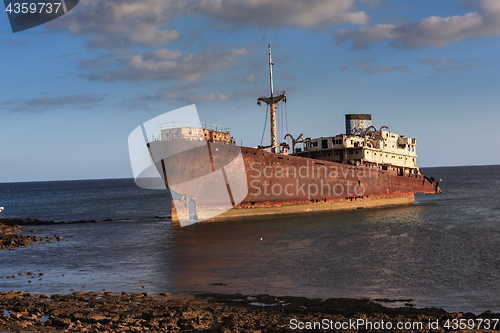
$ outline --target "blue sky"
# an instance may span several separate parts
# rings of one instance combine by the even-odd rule
[[[450,0],[430,1],[352,0],[82,0],[70,13],[41,26],[13,34],[6,15],[0,15],[0,182],[132,177],[127,145],[128,134],[137,126],[158,115],[194,103],[202,121],[230,127],[233,136],[247,146],[260,145],[266,109],[256,105],[256,98],[268,93],[267,43],[273,46],[275,89],[287,91],[288,131],[297,136],[302,132],[307,137],[330,136],[345,132],[344,115],[348,113],[371,113],[374,126],[388,125],[392,131],[417,138],[418,166],[435,166],[499,164],[496,125],[500,123],[499,102],[500,0]]]

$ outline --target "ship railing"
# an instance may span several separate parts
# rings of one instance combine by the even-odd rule
[[[193,128],[200,128],[213,131],[221,132],[230,133],[230,128],[204,122],[188,121],[181,121],[179,122],[172,122],[160,124],[160,129],[163,130],[169,129],[186,127]]]
[[[235,146],[237,145],[236,141],[232,139],[232,140],[227,142],[225,141],[217,141],[218,144],[225,144]],[[156,136],[152,135],[152,139],[148,142],[153,142],[162,141],[161,134],[160,136]],[[199,141],[206,141],[206,139],[201,138],[199,139],[195,139],[193,140]],[[241,141],[241,146],[242,144],[242,139]],[[194,139],[190,139],[192,140]]]

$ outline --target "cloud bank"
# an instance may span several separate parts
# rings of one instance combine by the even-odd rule
[[[72,11],[60,19],[49,22],[46,26],[51,30],[66,31],[73,35],[88,37],[88,46],[105,48],[126,47],[134,45],[143,45],[147,46],[164,45],[180,38],[179,31],[167,29],[169,23],[176,13],[177,5],[175,1],[169,0],[145,0],[141,1],[131,0],[86,0],[79,3],[76,11]]]
[[[104,67],[112,66],[114,68],[100,70],[84,75],[87,79],[113,82],[121,80],[126,81],[161,80],[195,81],[208,74],[227,68],[231,68],[233,63],[241,56],[248,54],[248,50],[245,48],[225,50],[221,48],[208,49],[190,54],[185,54],[181,51],[177,50],[160,49],[140,54],[127,55],[116,59],[112,65],[100,58],[81,61],[82,65],[87,69],[96,68],[100,65]]]
[[[306,1],[300,0],[255,0],[251,1],[233,0],[203,0],[199,1],[191,1],[186,7],[189,12],[203,15],[214,19],[223,24],[235,24],[240,25],[244,24],[261,26],[278,27],[282,27],[289,26],[301,28],[320,28],[332,25],[337,25],[345,23],[360,24],[366,24],[370,21],[368,15],[361,11],[356,11],[354,0],[310,0]]]
[[[434,47],[439,48],[451,44],[460,42],[466,38],[473,37],[492,36],[496,36],[500,35],[500,1],[496,0],[481,0],[479,11],[468,13],[462,16],[440,17],[432,16],[421,20],[415,23],[410,23],[404,22],[396,24],[380,24],[372,26],[364,26],[357,29],[340,29],[334,34],[335,42],[339,44],[351,42],[351,49],[368,49],[370,44],[388,41],[392,47],[402,49],[415,49],[427,47]]]
[[[346,23],[357,24],[368,24],[369,16],[362,11],[356,11],[355,0],[254,0],[248,1],[240,0],[87,0],[79,3],[76,11],[71,11],[64,17],[48,23],[46,27],[52,30],[68,32],[73,35],[87,37],[89,46],[102,48],[129,47],[137,45],[148,46],[163,46],[180,39],[180,34],[177,30],[169,28],[171,21],[177,18],[188,15],[206,17],[213,20],[217,26],[236,26],[249,25],[275,27],[319,28]]]

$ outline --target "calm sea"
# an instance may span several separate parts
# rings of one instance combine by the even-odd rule
[[[417,195],[415,205],[401,207],[308,215],[287,216],[252,219],[241,222],[201,223],[182,228],[172,226],[169,219],[170,201],[166,191],[140,189],[129,179],[19,183],[0,184],[0,205],[5,207],[4,215],[62,221],[95,220],[99,222],[35,226],[40,236],[63,236],[64,240],[34,247],[0,252],[0,290],[21,290],[32,292],[69,294],[71,289],[93,291],[105,290],[115,292],[129,291],[155,293],[166,292],[211,292],[286,295],[326,298],[339,297],[410,299],[418,307],[435,306],[451,311],[463,311],[479,313],[489,309],[500,313],[500,187],[500,166],[422,168],[426,175],[442,178],[442,195]],[[43,280],[33,279],[28,283],[27,271],[44,273]],[[21,273],[25,275],[10,279],[5,276]],[[393,304],[403,306],[406,301]]]

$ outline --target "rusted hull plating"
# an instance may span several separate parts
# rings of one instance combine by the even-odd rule
[[[422,175],[399,176],[396,171],[388,171],[362,166],[356,166],[300,157],[274,154],[251,148],[241,147],[246,169],[249,193],[239,207],[260,206],[270,206],[308,202],[312,203],[345,200],[358,200],[373,196],[382,197],[419,193],[436,193],[437,184]]]
[[[413,193],[437,193],[438,185],[423,175],[399,176],[396,171],[388,171],[362,166],[356,166],[294,156],[270,153],[263,150],[211,142],[208,146],[210,157],[210,163],[196,159],[200,154],[192,150],[185,154],[176,154],[175,158],[163,159],[162,164],[158,163],[156,168],[164,175],[166,187],[174,185],[168,179],[184,181],[201,177],[223,167],[226,184],[228,175],[246,173],[246,184],[242,185],[249,190],[246,196],[235,205],[233,200],[233,209],[226,214],[222,214],[221,218],[230,218],[241,216],[273,214],[301,211],[310,211],[311,205],[315,205],[324,210],[351,209],[389,205],[413,203]],[[177,211],[172,204],[172,218],[174,222],[178,213],[185,214],[188,212]],[[241,152],[244,163],[239,164],[231,163]],[[268,209],[274,207],[282,207],[294,205],[294,209]],[[206,211],[220,207],[199,207]],[[194,149],[206,150],[207,146]],[[231,197],[231,189],[228,184],[227,188]],[[165,167],[170,179],[166,178]],[[197,197],[191,197],[195,203]]]

